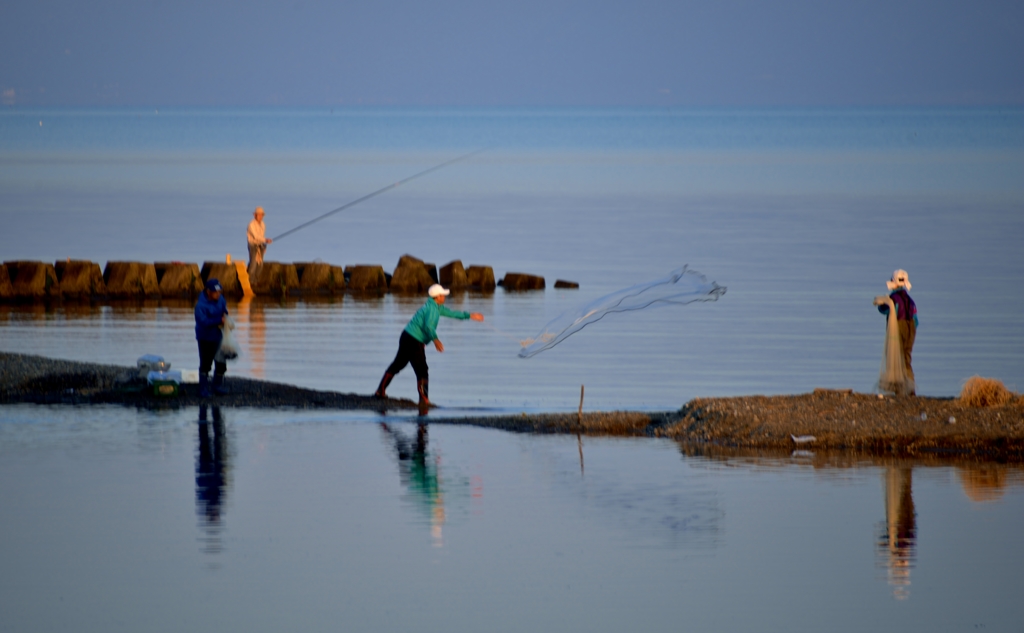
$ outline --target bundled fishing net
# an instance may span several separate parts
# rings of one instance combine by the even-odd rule
[[[650,307],[670,305],[683,305],[699,301],[715,301],[726,292],[726,288],[707,281],[703,275],[684,266],[664,278],[651,282],[630,287],[599,298],[579,308],[564,313],[548,323],[542,332],[535,337],[521,342],[522,348],[519,353],[520,358],[528,358],[555,346],[580,330],[612,313],[640,310]]]
[[[876,296],[873,304],[877,306],[888,305],[888,311],[886,333],[878,385],[879,391],[901,395],[905,395],[915,392],[915,385],[907,370],[903,354],[897,318],[897,310],[892,299],[887,296]]]
[[[222,334],[222,338],[220,346],[215,356],[216,362],[223,362],[237,359],[240,353],[240,348],[234,335],[233,331],[236,326],[235,322],[231,317],[227,317],[224,324],[221,326]]]

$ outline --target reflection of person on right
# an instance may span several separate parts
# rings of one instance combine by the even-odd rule
[[[916,517],[912,495],[912,471],[911,467],[895,466],[887,466],[884,475],[886,520],[884,533],[878,543],[879,549],[885,556],[889,583],[893,588],[894,597],[901,600],[909,598],[910,573],[914,562],[916,543]]]

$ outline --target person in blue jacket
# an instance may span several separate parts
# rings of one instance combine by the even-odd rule
[[[403,331],[400,337],[398,351],[394,360],[385,372],[375,393],[375,398],[386,399],[386,389],[394,377],[398,373],[408,364],[412,364],[417,380],[420,409],[430,406],[428,395],[428,368],[425,355],[425,345],[432,342],[439,353],[444,352],[444,347],[436,332],[440,316],[464,320],[484,321],[484,316],[480,313],[472,313],[452,310],[444,306],[445,300],[450,291],[435,283],[428,290],[429,297],[424,305],[416,312]]]
[[[195,331],[198,344],[200,361],[199,372],[199,395],[205,398],[211,396],[208,374],[215,360],[215,356],[220,346],[223,334],[221,328],[225,322],[228,312],[225,299],[222,295],[222,289],[217,279],[211,278],[206,281],[204,290],[200,295],[195,308]],[[212,386],[217,395],[227,393],[222,387],[223,377],[227,367],[225,362],[217,361]]]
[[[900,337],[900,342],[908,377],[913,383],[915,380],[914,374],[911,364],[912,351],[918,325],[917,306],[907,291],[911,289],[908,274],[905,270],[897,269],[886,283],[890,292],[889,296],[896,308],[897,323]],[[878,307],[879,312],[888,317],[889,311],[888,305],[883,304]],[[915,391],[911,391],[909,395],[915,395]]]

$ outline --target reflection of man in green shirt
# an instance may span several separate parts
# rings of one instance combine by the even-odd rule
[[[426,424],[422,423],[418,424],[415,440],[411,441],[405,436],[385,423],[381,423],[382,430],[390,436],[394,443],[399,462],[399,470],[402,483],[407,486],[413,499],[421,503],[429,517],[432,535],[439,546],[442,536],[442,527],[446,519],[444,501],[438,465],[431,460],[427,450],[428,432]]]
[[[444,352],[444,347],[437,335],[436,330],[440,316],[464,320],[484,321],[482,313],[472,313],[450,310],[444,306],[445,300],[450,291],[435,283],[428,290],[429,298],[410,320],[400,336],[398,351],[394,360],[386,371],[374,395],[382,399],[386,398],[386,389],[395,375],[401,371],[407,364],[412,363],[417,380],[420,409],[430,406],[428,395],[428,370],[425,354],[425,344],[432,342],[439,353]]]

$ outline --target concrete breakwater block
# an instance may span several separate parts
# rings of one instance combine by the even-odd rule
[[[500,284],[506,290],[520,291],[531,290],[545,289],[545,280],[543,277],[521,273],[514,273],[510,272],[505,275]]]
[[[425,293],[429,287],[436,282],[424,262],[410,255],[406,254],[401,257],[393,273],[389,286],[391,292],[406,293]]]
[[[8,300],[13,298],[14,294],[13,286],[11,283],[10,278],[6,264],[0,264],[0,300]]]
[[[201,277],[204,283],[211,278],[217,279],[221,286],[222,292],[225,296],[242,296],[242,288],[239,281],[235,264],[228,264],[224,262],[210,262],[208,261],[203,263],[201,270]]]
[[[344,273],[348,280],[348,290],[355,292],[377,292],[382,293],[388,291],[388,283],[382,266],[376,265],[354,265],[345,267]]]
[[[107,294],[112,298],[158,297],[160,293],[159,285],[157,281],[155,266],[151,263],[135,262],[118,262],[107,262],[103,275],[107,290]]]
[[[159,291],[162,296],[168,298],[187,298],[196,296],[203,290],[204,286],[198,265],[194,263],[172,262],[158,262],[154,264],[158,281]]]
[[[496,287],[495,277],[491,266],[485,266],[472,265],[466,269],[467,285],[470,289],[486,292],[493,292]]]
[[[61,294],[66,298],[86,298],[106,295],[107,291],[102,272],[98,264],[90,261],[82,260],[68,260],[55,262],[54,267],[60,284]]]
[[[571,281],[557,279],[554,284],[554,288],[559,289],[579,289],[579,283]]]
[[[455,260],[443,266],[440,270],[439,283],[444,287],[455,290],[463,289],[469,286],[466,270],[463,266],[461,260]]]
[[[250,279],[250,284],[254,293],[263,296],[287,296],[291,289],[297,289],[299,285],[298,273],[294,264],[275,262],[264,262]]]
[[[9,261],[4,263],[11,281],[14,299],[38,299],[60,296],[60,284],[53,265],[45,262],[29,261]]]
[[[298,262],[294,264],[299,280],[298,291],[303,294],[334,294],[343,292],[346,285],[343,268],[320,262]]]

